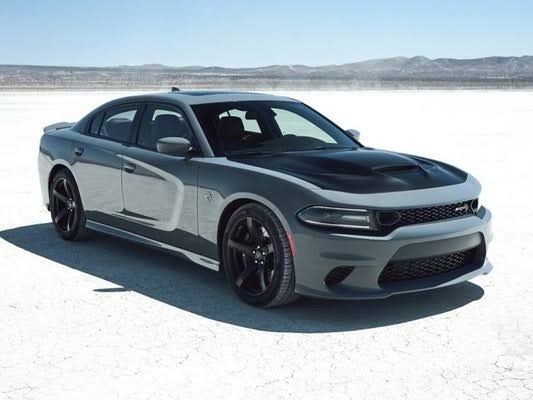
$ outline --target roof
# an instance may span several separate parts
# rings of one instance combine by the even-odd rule
[[[224,91],[194,90],[196,91],[173,91],[165,93],[161,93],[155,94],[165,97],[165,99],[177,99],[181,102],[191,105],[199,104],[239,101],[294,101],[296,100],[286,97],[254,92]]]
[[[226,102],[241,101],[288,101],[295,102],[296,100],[286,97],[254,92],[222,91],[216,91],[196,90],[194,91],[181,91],[159,92],[117,99],[105,104],[101,107],[107,107],[116,103],[121,103],[125,101],[162,101],[190,105]]]

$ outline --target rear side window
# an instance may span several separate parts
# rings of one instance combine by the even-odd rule
[[[134,121],[138,111],[138,105],[133,106],[125,106],[113,109],[106,112],[99,130],[99,135],[112,140],[123,142],[132,142],[133,130]]]

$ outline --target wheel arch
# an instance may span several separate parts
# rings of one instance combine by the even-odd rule
[[[57,160],[53,165],[51,169],[50,170],[48,178],[48,187],[49,187],[55,175],[61,170],[66,169],[73,177],[77,184],[77,180],[76,175],[68,163],[61,160]]]
[[[68,167],[63,164],[59,163],[59,164],[54,165],[50,171],[48,178],[48,188],[50,188],[50,186],[56,174],[60,171],[64,169],[68,170],[70,171]]]

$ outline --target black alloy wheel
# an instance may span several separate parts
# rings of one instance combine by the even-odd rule
[[[54,224],[59,231],[65,234],[73,231],[76,221],[77,223],[79,213],[74,199],[73,190],[66,178],[62,178],[55,181],[52,190],[52,206],[51,210]]]
[[[279,220],[271,210],[259,204],[251,203],[240,208],[231,216],[225,231],[224,237],[223,262],[226,275],[234,290],[240,298],[252,305],[270,307],[287,303],[294,300],[298,297],[294,292],[294,270],[291,250],[286,233]]]
[[[63,239],[70,240],[81,240],[86,239],[92,232],[85,227],[85,215],[77,187],[74,179],[70,173],[65,169],[58,172],[54,177],[50,186],[50,209],[52,220],[57,232]]]
[[[240,289],[251,295],[260,295],[266,292],[272,281],[276,259],[271,238],[263,225],[251,216],[247,216],[237,222],[233,227],[228,244],[230,248],[232,263],[237,274],[235,282]]]

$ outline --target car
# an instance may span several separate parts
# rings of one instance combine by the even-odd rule
[[[174,90],[115,99],[95,109],[76,123],[57,123],[45,128],[40,143],[38,162],[42,195],[58,235],[68,241],[84,240],[96,231],[179,254],[200,265],[224,273],[232,289],[245,302],[258,307],[272,307],[290,303],[302,295],[330,299],[375,299],[403,293],[421,291],[463,282],[493,269],[485,254],[492,235],[490,211],[479,203],[481,186],[473,176],[453,166],[427,158],[365,147],[356,130],[345,130],[300,101],[290,98],[258,93]]]

